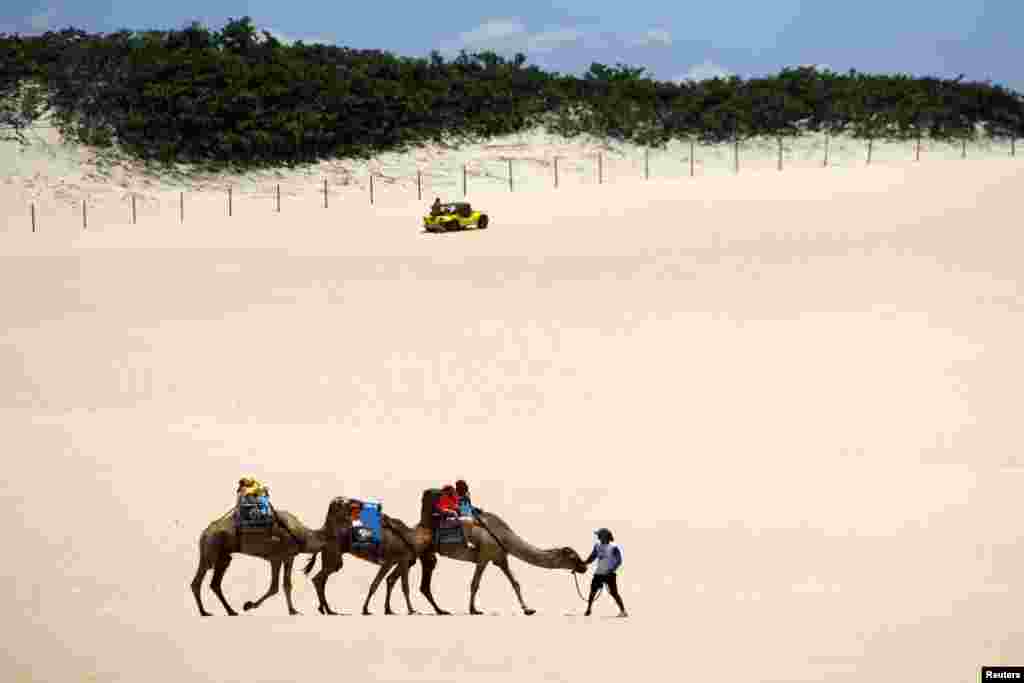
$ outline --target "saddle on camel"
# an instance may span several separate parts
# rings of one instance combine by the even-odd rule
[[[378,503],[351,499],[348,501],[350,516],[350,541],[351,551],[355,554],[364,556],[368,560],[375,562],[381,560],[382,550],[381,546],[382,504]]]
[[[442,546],[451,545],[460,545],[466,547],[472,547],[468,540],[471,535],[472,528],[478,524],[476,518],[480,510],[472,506],[469,498],[468,484],[460,479],[455,486],[446,485],[439,489],[428,489],[423,492],[421,510],[421,525],[432,530],[434,548],[439,552]]]
[[[251,477],[243,477],[239,481],[236,493],[237,497],[235,516],[238,528],[242,531],[267,531],[273,526],[275,519],[274,513],[269,501],[269,489],[259,481]]]

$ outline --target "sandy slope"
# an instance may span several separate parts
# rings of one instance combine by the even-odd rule
[[[5,201],[8,229],[0,234],[0,436],[7,464],[0,500],[10,554],[0,570],[0,598],[7,605],[0,679],[15,681],[287,681],[296,680],[475,681],[685,679],[788,681],[973,680],[982,663],[1021,663],[1020,444],[1016,398],[1022,381],[1019,193],[1024,174],[1019,160],[992,159],[651,181],[510,194],[499,189],[474,195],[495,217],[488,231],[439,236],[418,233],[419,203],[396,197],[378,208],[355,202],[323,210],[312,196],[278,214],[243,202],[231,221],[196,198],[184,226],[170,213],[82,232],[72,220],[32,236],[15,201]],[[231,504],[233,483],[242,472],[268,481],[277,504],[318,526],[332,495],[377,497],[393,515],[414,521],[422,488],[462,476],[473,484],[477,502],[502,514],[525,538],[540,546],[571,544],[585,554],[597,525],[611,526],[627,551],[621,582],[632,619],[617,621],[606,597],[588,623],[567,574],[512,563],[537,617],[521,617],[506,579],[491,568],[479,600],[495,617],[319,617],[309,580],[296,573],[296,597],[305,617],[287,618],[282,596],[243,618],[198,619],[189,589],[200,529]],[[434,591],[443,605],[465,613],[472,567],[442,559]],[[334,606],[356,612],[374,569],[352,560],[329,586]],[[240,557],[224,582],[235,606],[265,590],[267,565]]]

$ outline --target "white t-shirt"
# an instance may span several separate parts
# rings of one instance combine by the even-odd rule
[[[607,543],[609,544],[597,543],[594,548],[597,556],[597,566],[595,570],[595,574],[606,574],[611,573],[615,562],[614,553],[617,549],[619,555],[620,564],[614,569],[618,569],[623,559],[621,548],[616,543]]]

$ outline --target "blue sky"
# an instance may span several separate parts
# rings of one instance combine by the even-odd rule
[[[724,0],[695,4],[665,0],[637,3],[603,0],[519,0],[502,4],[463,0],[441,0],[431,3],[384,2],[341,0],[280,0],[147,2],[143,0],[6,0],[0,10],[0,31],[26,33],[73,26],[92,32],[181,27],[193,19],[218,28],[229,17],[252,16],[256,24],[281,37],[361,48],[377,48],[408,56],[426,56],[433,48],[454,56],[460,49],[526,53],[530,63],[565,73],[581,73],[592,62],[643,66],[660,79],[699,78],[732,73],[747,77],[777,72],[786,65],[817,64],[842,72],[852,67],[865,72],[952,76],[964,73],[969,79],[990,80],[1024,92],[1024,0]]]

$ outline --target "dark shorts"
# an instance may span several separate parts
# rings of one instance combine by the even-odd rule
[[[594,592],[606,585],[608,586],[610,591],[617,592],[617,579],[616,574],[613,572],[606,574],[594,574],[592,578],[591,591]]]

